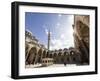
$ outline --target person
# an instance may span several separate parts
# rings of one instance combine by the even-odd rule
[[[66,66],[66,62],[64,62],[64,66]]]

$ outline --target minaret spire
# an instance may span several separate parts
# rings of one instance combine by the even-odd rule
[[[48,35],[48,47],[47,45],[48,49],[48,53],[49,53],[50,47],[50,30],[49,28]]]

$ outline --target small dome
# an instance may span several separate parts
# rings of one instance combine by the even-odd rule
[[[66,48],[64,48],[64,50],[69,50]]]
[[[33,35],[31,31],[29,30],[24,31],[32,36]]]
[[[59,49],[59,51],[62,51],[62,49]]]

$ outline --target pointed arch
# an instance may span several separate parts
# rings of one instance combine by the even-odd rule
[[[46,56],[46,51],[44,49],[42,58],[45,58]]]
[[[29,64],[34,64],[34,63],[36,56],[37,52],[37,48],[36,47],[32,47],[29,51],[28,55],[26,59],[26,63]]]
[[[37,62],[40,63],[42,59],[43,52],[42,49],[39,49],[37,57]]]

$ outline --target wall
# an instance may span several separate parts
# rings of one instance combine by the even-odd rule
[[[13,1],[15,0],[1,0],[0,3],[0,81],[12,81],[14,80],[10,78],[10,74],[11,62],[10,64],[11,60],[11,5],[10,5],[12,1]],[[60,77],[47,78],[33,79],[29,79],[31,80],[26,79],[26,81],[31,81],[35,80],[40,81],[57,81],[55,80],[64,81],[81,81],[79,80],[84,81],[99,81],[100,79],[100,74],[96,75],[88,75],[76,76]],[[83,5],[88,5],[93,6],[91,5],[98,6],[99,8],[99,9],[97,10],[100,10],[100,5],[100,0],[21,0],[21,1],[30,1],[39,2],[43,2],[58,3],[66,4]],[[98,16],[98,21],[100,21],[100,15]],[[98,67],[99,65],[98,69],[100,67],[100,63],[97,64],[99,64]],[[99,42],[100,40],[100,36],[98,40]],[[99,11],[98,12],[99,15],[100,13],[100,11]],[[100,26],[100,22],[98,26],[98,27]],[[100,28],[97,29],[100,31]],[[100,62],[100,59],[97,60]],[[100,44],[100,43],[98,44],[99,46]],[[100,48],[100,46],[97,47]],[[100,55],[97,56],[100,57]],[[18,0],[15,1],[20,1]],[[100,35],[100,32],[99,33]],[[100,54],[100,51],[99,52]]]

